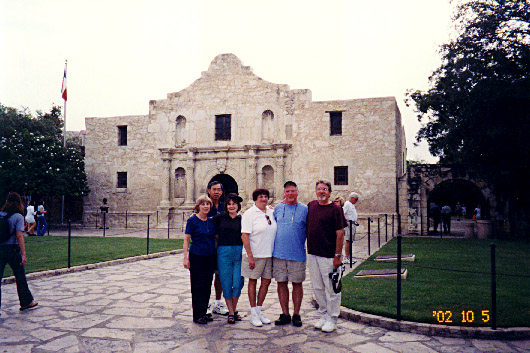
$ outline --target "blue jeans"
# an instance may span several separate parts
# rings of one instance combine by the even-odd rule
[[[217,253],[218,268],[224,299],[230,299],[234,297],[238,298],[241,294],[241,291],[244,285],[244,279],[241,275],[242,249],[243,245],[235,245],[233,246],[218,246]]]
[[[28,305],[33,301],[33,297],[28,287],[24,266],[20,264],[22,259],[19,246],[17,245],[0,245],[0,306],[1,304],[1,284],[6,264],[9,264],[15,277],[20,306],[24,307]]]
[[[41,236],[45,235],[47,228],[48,225],[46,221],[45,217],[46,216],[41,215],[37,216],[37,236]]]

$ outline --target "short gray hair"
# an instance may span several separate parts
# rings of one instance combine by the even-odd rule
[[[329,190],[327,191],[332,192],[331,182],[330,181],[321,179],[322,180],[318,180],[315,185],[315,189],[317,189],[319,184],[323,184],[327,186]]]
[[[351,194],[350,192],[349,199],[354,198],[358,200],[359,198],[359,194],[355,193],[357,192],[352,192]]]

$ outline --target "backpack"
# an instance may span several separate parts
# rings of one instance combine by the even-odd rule
[[[8,220],[13,214],[14,213],[8,213],[7,215],[1,216],[0,217],[0,242],[4,242],[8,240],[11,236],[10,226]]]

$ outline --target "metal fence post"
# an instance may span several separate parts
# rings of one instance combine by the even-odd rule
[[[68,220],[68,268],[72,267],[71,266],[71,220]]]
[[[127,230],[128,224],[128,210],[126,210],[125,213],[125,227]]]
[[[168,209],[168,232],[167,234],[169,240],[170,238],[170,212]]]
[[[371,226],[370,228],[371,219],[372,218],[368,217],[368,235],[367,233],[368,237],[368,256],[370,256],[371,238],[370,240],[371,236]]]
[[[106,227],[106,212],[103,212],[103,237],[105,237]]]
[[[394,215],[392,215],[392,238],[394,238]]]
[[[350,239],[349,246],[349,250],[350,256],[349,260],[350,264],[350,268],[352,268],[352,260],[353,252],[352,254],[353,244],[353,221],[351,220],[350,219],[349,224]]]
[[[147,255],[149,255],[149,239],[150,223],[150,215],[147,215]]]
[[[398,234],[397,239],[397,320],[400,321],[401,319],[401,246],[402,236]]]
[[[492,311],[491,316],[492,322],[492,326],[491,326],[494,331],[497,327],[496,322],[496,279],[495,256],[495,248],[496,246],[493,242],[491,245],[490,243],[491,249],[491,299]]]
[[[389,215],[385,214],[385,242],[389,241],[388,240],[387,238],[388,234],[388,216]]]
[[[95,224],[95,229],[99,228],[98,227],[98,219],[99,217],[97,211],[96,214],[95,219],[96,217]]]
[[[378,220],[377,224],[378,230],[378,248],[382,247],[380,245],[380,216],[378,216]]]

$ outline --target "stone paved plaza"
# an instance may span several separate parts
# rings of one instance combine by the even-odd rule
[[[499,341],[434,337],[389,331],[381,328],[367,326],[341,319],[335,332],[327,334],[313,328],[312,324],[317,321],[316,311],[311,304],[311,281],[304,282],[305,296],[302,309],[303,327],[266,325],[257,329],[249,323],[247,315],[249,308],[246,287],[243,292],[239,308],[245,317],[234,325],[227,324],[226,317],[214,315],[214,321],[205,326],[193,324],[191,316],[191,299],[189,285],[189,272],[182,267],[182,254],[173,255],[68,274],[31,280],[30,287],[39,303],[38,308],[20,313],[15,284],[2,284],[2,310],[0,318],[0,352],[246,352],[484,352],[530,352],[530,341]],[[280,312],[276,291],[276,285],[273,280],[264,308],[265,315],[275,320]]]

